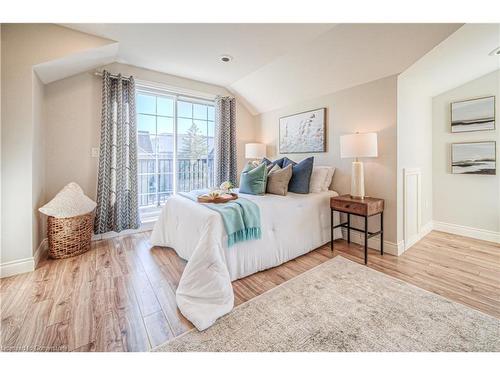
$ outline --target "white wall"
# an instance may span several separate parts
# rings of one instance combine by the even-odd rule
[[[466,24],[415,63],[398,77],[398,121],[397,131],[398,137],[397,187],[397,236],[398,242],[403,240],[404,211],[403,196],[403,169],[408,168],[420,168],[422,175],[422,196],[420,208],[422,213],[422,229],[432,224],[433,214],[433,166],[432,159],[433,155],[432,140],[432,98],[441,93],[493,71],[499,68],[499,61],[498,57],[489,56],[489,52],[500,45],[500,24]]]
[[[76,181],[93,200],[96,194],[98,158],[91,158],[91,147],[99,147],[101,108],[101,78],[96,76],[92,72],[88,72],[64,79],[47,85],[45,101],[47,130],[46,135],[47,150],[46,155],[46,189],[45,200],[49,200],[66,184],[72,181]],[[229,95],[228,91],[221,87],[123,64],[116,63],[103,67],[111,72],[132,75],[139,80],[154,82],[215,95]],[[244,161],[244,143],[255,141],[256,135],[254,119],[242,105],[237,104],[238,168],[242,168]]]
[[[0,264],[2,275],[18,270],[26,271],[33,267],[33,255],[38,245],[38,214],[34,211],[43,192],[43,173],[39,172],[40,158],[43,148],[39,138],[43,132],[39,127],[44,122],[40,102],[43,90],[33,71],[33,66],[39,63],[109,43],[106,40],[57,26],[46,24],[2,24],[1,38],[2,58],[1,70],[2,100],[1,114],[2,118],[2,147],[1,151],[2,197],[2,216]]]
[[[429,95],[425,82],[417,79],[405,79],[405,73],[398,77],[398,95],[397,102],[398,124],[397,133],[398,165],[397,169],[398,213],[397,227],[398,231],[398,242],[404,240],[403,226],[404,222],[404,208],[403,191],[404,187],[403,174],[405,168],[420,168],[421,187],[419,207],[415,205],[415,210],[420,210],[422,228],[432,221],[432,99]],[[414,218],[406,217],[407,222],[415,222]],[[418,237],[418,233],[410,232],[411,236]],[[415,232],[419,232],[420,228],[416,228]],[[407,242],[411,239],[407,238]]]
[[[32,149],[33,165],[32,196],[33,227],[32,229],[32,247],[35,252],[44,237],[46,218],[38,212],[38,208],[44,203],[45,195],[45,151],[45,135],[46,129],[44,99],[44,85],[35,73],[33,73],[33,140],[33,151]]]
[[[500,161],[499,101],[500,89],[500,69],[437,96],[433,98],[432,140],[433,168],[433,219],[438,222],[469,227],[476,229],[496,232],[500,234],[500,171],[497,163],[497,175],[461,175],[451,174],[451,144],[459,142],[492,141],[497,141],[497,161]],[[496,130],[492,131],[459,133],[452,134],[450,128],[450,102],[492,95],[496,96]]]
[[[315,165],[328,165],[336,167],[332,188],[341,194],[349,193],[350,189],[351,165],[352,159],[340,159],[339,144],[339,137],[344,134],[359,132],[378,132],[379,158],[364,158],[366,194],[372,196],[385,198],[385,214],[384,218],[385,240],[395,243],[396,239],[396,102],[397,79],[395,75],[385,78],[283,108],[279,110],[261,114],[258,118],[260,125],[261,141],[268,145],[268,157],[274,158],[282,155],[277,154],[278,146],[279,117],[322,107],[327,107],[327,152],[310,154],[291,154],[287,156],[293,160],[299,160],[312,155],[315,159]],[[375,228],[378,224],[378,217],[369,223]]]

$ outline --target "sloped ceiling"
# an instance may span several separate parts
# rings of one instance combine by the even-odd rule
[[[459,25],[362,24],[345,24],[336,27],[324,33],[314,40],[264,66],[258,70],[231,84],[232,89],[247,100],[259,112],[265,112],[283,107],[287,105],[334,92],[402,72],[413,63],[456,30]]]
[[[67,55],[61,58],[45,62],[34,66],[33,68],[37,73],[42,82],[46,84],[75,75],[116,61],[118,54],[119,43],[110,43],[110,44]]]
[[[409,66],[459,28],[459,24],[67,24],[63,26],[116,41],[119,45],[116,61],[149,69],[223,86],[239,97],[253,114],[266,112],[291,104],[402,72]],[[224,54],[231,55],[234,59],[229,63],[222,63],[218,57]]]
[[[432,97],[441,94],[494,71],[500,69],[500,56],[490,55],[494,49],[500,47],[500,24],[466,24],[444,42],[427,54],[399,76],[399,82],[403,81],[406,86],[411,88],[418,85],[420,92]]]

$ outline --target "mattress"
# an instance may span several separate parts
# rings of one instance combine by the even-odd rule
[[[200,204],[178,195],[168,199],[150,237],[153,245],[173,248],[180,257],[188,261],[176,292],[178,305],[182,313],[200,330],[209,327],[218,318],[231,310],[234,303],[231,281],[281,264],[306,253],[330,241],[330,198],[338,195],[334,190],[319,193],[303,194],[290,193],[286,196],[271,195],[257,196],[241,194],[241,196],[254,202],[259,206],[261,218],[262,239],[240,242],[231,247],[227,247],[227,237],[220,214]],[[334,233],[335,238],[341,238],[341,232],[339,227]],[[337,212],[333,220],[338,223],[339,218]]]

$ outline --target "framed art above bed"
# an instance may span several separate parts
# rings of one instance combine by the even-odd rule
[[[282,117],[279,120],[279,152],[282,154],[297,153],[305,153],[326,152],[326,107]]]

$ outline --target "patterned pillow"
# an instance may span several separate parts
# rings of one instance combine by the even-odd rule
[[[249,163],[244,169],[241,174],[240,179],[240,185],[239,192],[241,193],[255,195],[261,195],[265,194],[266,189],[267,175],[267,169],[265,164],[263,163],[255,167]]]
[[[314,157],[310,157],[305,159],[298,163],[295,162],[285,157],[283,164],[284,168],[285,167],[292,164],[292,177],[289,184],[288,190],[291,192],[303,194],[308,194],[309,190],[310,180],[312,172],[314,161]]]
[[[266,191],[268,193],[278,195],[287,195],[289,182],[292,176],[292,165],[289,165],[281,169],[278,165],[274,165],[268,175]]]

